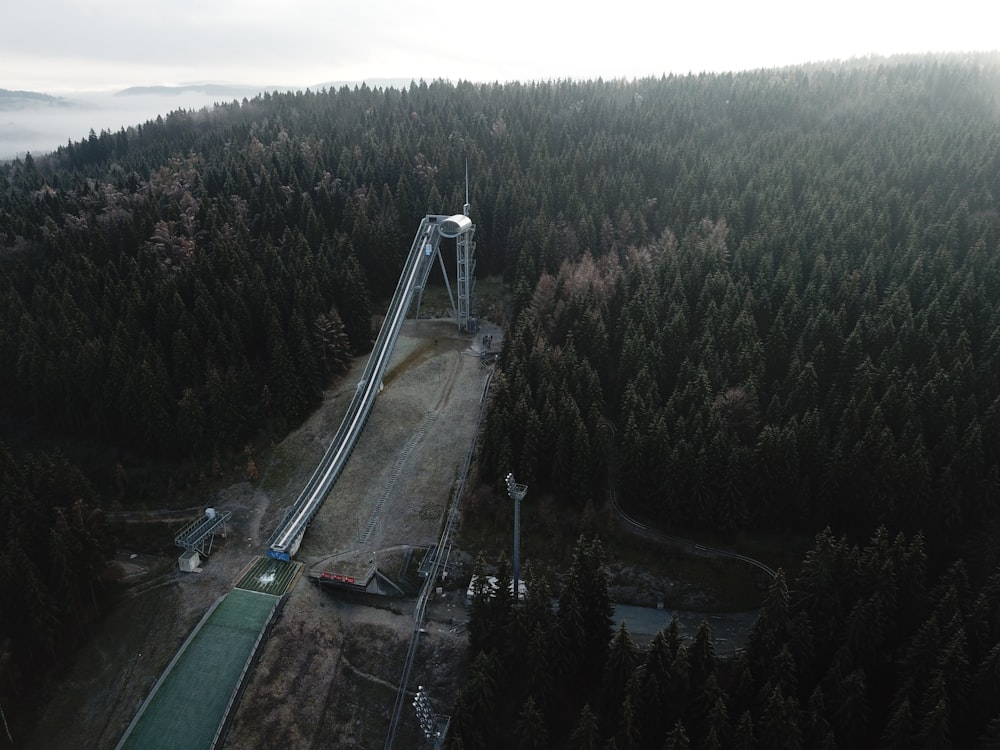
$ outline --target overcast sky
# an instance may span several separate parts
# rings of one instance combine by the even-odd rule
[[[847,0],[820,3],[797,0],[618,0],[603,3],[524,0],[435,4],[403,0],[0,0],[0,87],[57,93],[191,82],[245,83],[276,87],[304,87],[324,82],[384,78],[496,81],[566,78],[632,78],[671,72],[738,70],[900,52],[989,50],[997,48],[1000,5],[994,0]]]
[[[0,160],[30,152],[39,154],[87,136],[89,129],[114,131],[180,108],[199,109],[218,97],[190,92],[172,96],[112,97],[110,93],[127,87],[192,83],[244,84],[252,91],[314,87],[323,83],[384,79],[404,80],[543,81],[561,78],[634,78],[671,73],[742,70],[874,55],[993,50],[1000,46],[1000,4],[995,0],[709,0],[578,0],[478,0],[435,4],[407,0],[34,0],[0,0],[0,88],[43,92],[68,97],[75,105],[23,107],[0,111]]]

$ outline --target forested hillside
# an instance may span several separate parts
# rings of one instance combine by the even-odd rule
[[[861,546],[827,532],[818,534],[796,580],[787,582],[780,570],[751,632],[744,652],[719,658],[707,620],[692,637],[684,639],[676,619],[644,648],[637,647],[624,624],[614,627],[602,548],[598,541],[580,538],[555,608],[545,579],[528,576],[528,596],[516,606],[512,596],[477,590],[469,621],[472,664],[454,709],[453,749],[586,750],[791,750],[996,748],[1000,742],[1000,573],[975,582],[960,560],[938,576],[929,574],[922,538],[890,537],[883,529]],[[501,563],[499,592],[509,591],[510,569]]]
[[[572,508],[603,501],[610,488],[629,511],[666,528],[723,531],[833,531],[810,569],[825,571],[785,595],[776,583],[779,619],[763,619],[754,649],[773,657],[786,642],[800,682],[789,686],[754,660],[717,678],[751,729],[709,742],[703,728],[686,727],[702,746],[734,747],[735,738],[797,720],[818,680],[843,694],[814,713],[828,723],[799,734],[801,746],[851,747],[879,741],[885,716],[918,723],[945,700],[936,730],[970,743],[994,715],[971,699],[994,675],[976,671],[999,637],[994,611],[972,637],[995,568],[1000,442],[1000,62],[972,56],[616,81],[520,84],[414,83],[410,87],[269,94],[199,112],[180,112],[116,133],[95,133],[50,155],[0,166],[0,430],[11,441],[89,440],[141,460],[210,461],[260,434],[279,435],[317,403],[322,387],[371,341],[371,315],[393,288],[413,231],[424,214],[459,210],[468,163],[479,275],[502,275],[514,295],[503,355],[479,454],[482,480],[493,483],[513,468],[521,480]],[[604,698],[596,737],[627,747],[684,747],[672,724],[622,736],[617,698]],[[550,715],[534,703],[554,746],[591,747],[572,731],[581,708],[568,702]],[[4,492],[27,485],[19,456],[10,460]],[[0,540],[5,565],[26,550],[15,531]],[[903,747],[936,728],[910,727],[886,743]],[[862,564],[851,546],[880,532]],[[681,651],[669,643],[656,668],[667,671]],[[928,645],[921,662],[909,648],[918,630]],[[884,571],[886,589],[870,590],[861,582]],[[25,526],[5,502],[5,529]],[[950,568],[957,600],[937,583]],[[496,734],[466,746],[505,746]],[[60,459],[33,458],[35,466],[60,466]],[[856,650],[884,641],[878,655]],[[826,678],[831,653],[841,670]],[[596,654],[584,669],[601,672]],[[724,679],[744,674],[743,688]]]
[[[862,72],[790,72],[658,82],[619,111],[625,122],[644,134],[635,140],[634,165],[623,172],[637,181],[600,240],[580,244],[565,242],[581,220],[556,231],[555,256],[546,255],[545,235],[523,247],[516,280],[514,318],[484,442],[488,477],[518,466],[519,478],[578,504],[602,497],[609,462],[625,506],[660,525],[714,530],[789,529],[811,533],[826,526],[867,535],[880,524],[906,531],[926,530],[934,551],[995,519],[1000,486],[1000,132],[996,74],[961,66],[916,65]],[[599,163],[630,164],[629,149]],[[605,144],[614,138],[599,132],[594,139]]]

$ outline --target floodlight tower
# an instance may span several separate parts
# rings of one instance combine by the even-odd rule
[[[415,710],[419,724],[426,740],[430,743],[435,750],[440,750],[443,746],[450,723],[450,716],[433,713],[431,702],[425,688],[421,684],[412,704]]]
[[[512,473],[508,473],[506,480],[508,494],[514,502],[514,546],[513,569],[513,579],[512,583],[514,600],[518,602],[520,598],[519,579],[520,564],[519,551],[519,527],[520,505],[527,492],[527,485],[517,484]]]

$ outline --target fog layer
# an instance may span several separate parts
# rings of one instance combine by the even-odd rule
[[[0,111],[0,160],[22,157],[27,153],[37,156],[53,151],[71,141],[79,141],[87,138],[91,129],[98,134],[104,129],[113,133],[120,129],[144,123],[178,109],[197,110],[226,99],[216,94],[208,94],[196,91],[183,91],[175,93],[161,93],[126,94],[98,93],[79,94],[62,99],[57,103],[22,103]],[[248,90],[247,97],[255,95]]]

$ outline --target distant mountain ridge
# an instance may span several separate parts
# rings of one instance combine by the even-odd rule
[[[188,93],[198,93],[230,97],[235,96],[253,96],[264,90],[270,90],[265,87],[249,85],[207,84],[200,84],[133,86],[116,92],[114,96],[119,97],[145,95],[168,95],[173,96]]]
[[[322,89],[339,89],[345,86],[352,88],[365,84],[370,88],[388,88],[403,89],[408,87],[415,78],[379,78],[371,79],[344,81],[330,81],[308,86],[197,83],[169,85],[132,86],[116,92],[114,96],[164,95],[171,96],[187,93],[199,93],[216,96],[233,97],[255,96],[263,92],[279,92],[305,90],[318,91]]]
[[[324,89],[335,90],[345,87],[352,88],[366,85],[370,88],[397,89],[406,89],[415,78],[379,78],[372,79],[345,81],[330,81],[308,86],[292,86],[240,84],[191,83],[172,85],[131,86],[115,92],[112,96],[125,98],[135,96],[179,96],[192,93],[225,98],[254,97],[264,92],[308,90],[317,91]],[[79,103],[72,99],[34,91],[0,89],[0,111],[43,105],[74,106]]]
[[[28,106],[33,106],[41,104],[47,105],[72,106],[72,101],[63,98],[37,92],[20,90],[9,90],[0,88],[0,110],[19,109]]]

